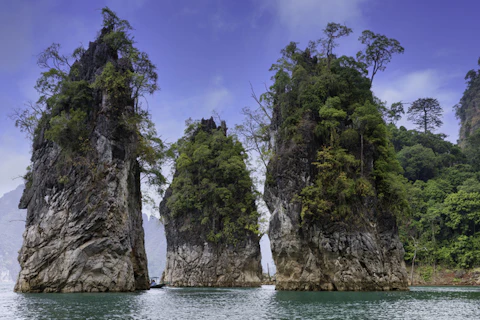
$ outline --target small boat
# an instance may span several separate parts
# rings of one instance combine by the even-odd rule
[[[161,288],[165,286],[165,283],[159,283],[159,277],[152,277],[150,280],[150,288],[152,289]]]

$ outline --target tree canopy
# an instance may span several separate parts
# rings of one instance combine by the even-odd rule
[[[274,82],[269,90],[274,111],[273,121],[282,120],[271,124],[278,129],[278,139],[291,141],[297,145],[312,144],[318,146],[316,160],[312,164],[315,173],[313,183],[299,192],[298,197],[302,204],[302,219],[315,219],[327,215],[335,219],[349,219],[354,217],[353,213],[365,197],[379,197],[377,209],[382,210],[388,207],[391,212],[400,213],[405,199],[403,193],[403,180],[399,174],[401,169],[387,135],[387,129],[380,112],[381,106],[370,91],[370,81],[366,76],[365,65],[351,57],[333,55],[332,50],[336,45],[335,38],[348,35],[351,31],[348,27],[336,24],[329,24],[325,30],[327,38],[319,41],[311,41],[305,50],[299,49],[296,43],[292,42],[281,51],[282,56],[270,69],[276,72],[272,78]],[[318,43],[322,45],[327,56],[322,55],[317,48]]]
[[[390,62],[393,54],[399,53],[403,53],[404,49],[396,39],[386,37],[385,35],[377,34],[369,30],[365,30],[359,38],[362,44],[366,45],[365,51],[358,51],[357,56],[358,60],[364,63],[369,67],[372,67],[372,71],[370,81],[372,84],[374,77],[378,71],[383,71],[386,69],[386,65]]]
[[[248,232],[259,234],[259,214],[256,209],[255,203],[257,195],[245,163],[247,155],[241,143],[232,136],[227,136],[225,124],[218,127],[195,122],[186,129],[185,136],[172,146],[176,155],[175,166],[175,175],[170,186],[171,196],[166,199],[166,204],[169,209],[172,218],[178,217],[193,216],[193,223],[203,225],[208,230],[207,241],[234,244]],[[209,123],[214,123],[212,118]]]

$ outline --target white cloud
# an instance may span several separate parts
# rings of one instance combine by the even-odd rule
[[[265,1],[258,1],[257,9],[252,15],[252,19],[251,26],[254,28],[261,23],[259,21],[270,16],[273,18],[269,38],[273,46],[280,41],[286,44],[286,41],[293,41],[300,42],[302,47],[310,40],[317,40],[323,36],[323,30],[329,22],[344,24],[348,27],[353,29],[353,34],[348,37],[339,40],[341,49],[336,51],[348,55],[354,55],[361,48],[361,44],[358,40],[358,36],[367,26],[362,9],[364,3],[373,0],[269,0]]]
[[[375,79],[373,90],[376,95],[383,101],[387,101],[387,105],[398,101],[402,101],[407,103],[415,101],[416,99],[430,97],[438,99],[444,111],[443,121],[444,125],[437,131],[442,132],[448,135],[450,141],[455,142],[458,136],[458,122],[455,117],[453,110],[453,106],[460,100],[461,93],[448,89],[449,81],[458,77],[454,74],[446,74],[434,69],[428,69],[402,74],[392,74],[387,80],[379,79]],[[406,114],[399,124],[412,129],[414,126],[406,121]]]

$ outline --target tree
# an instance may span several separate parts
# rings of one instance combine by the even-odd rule
[[[346,25],[342,25],[337,23],[329,22],[327,26],[323,31],[326,36],[326,39],[321,39],[320,41],[325,51],[327,58],[327,65],[330,70],[330,66],[333,53],[333,49],[337,46],[336,39],[346,36],[353,32],[351,28],[346,27]]]
[[[398,53],[403,53],[404,49],[396,39],[388,38],[384,35],[376,34],[369,30],[365,30],[359,38],[362,43],[366,45],[365,52],[359,51],[357,54],[357,59],[365,63],[368,67],[372,66],[372,74],[370,80],[373,84],[373,79],[377,72],[385,70],[386,66],[391,60],[393,54]]]
[[[419,180],[426,181],[434,177],[437,169],[437,159],[434,153],[431,148],[426,148],[419,144],[409,147],[404,147],[397,155],[398,159],[404,170],[404,176],[408,179],[412,181]]]
[[[408,120],[412,121],[416,125],[419,130],[423,129],[424,133],[428,133],[431,129],[432,131],[441,126],[443,123],[441,119],[443,111],[437,99],[431,98],[420,98],[413,102],[409,108],[407,112],[408,116]]]
[[[239,136],[243,138],[243,143],[247,152],[252,150],[257,153],[258,159],[262,165],[262,169],[266,169],[270,156],[271,156],[272,146],[270,134],[270,124],[272,120],[272,93],[268,90],[258,98],[251,85],[252,97],[258,105],[256,109],[246,107],[242,109],[242,113],[245,117],[243,123],[235,126],[235,133]]]
[[[401,119],[403,113],[404,114],[405,113],[403,103],[401,102],[395,102],[397,103],[393,103],[389,109],[387,110],[386,114],[388,122],[394,124]]]

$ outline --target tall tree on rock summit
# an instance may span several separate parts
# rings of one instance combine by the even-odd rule
[[[111,108],[118,109],[118,105],[129,105],[133,107],[133,113],[122,113],[124,126],[135,132],[138,139],[137,158],[144,178],[161,193],[165,179],[161,173],[161,166],[165,148],[163,142],[158,136],[148,110],[142,106],[141,99],[158,91],[156,67],[149,58],[147,53],[139,51],[134,45],[134,39],[131,33],[133,29],[128,21],[120,19],[113,11],[106,7],[102,9],[103,25],[97,41],[102,42],[117,61],[105,61],[100,74],[84,74],[86,69],[81,60],[87,50],[80,46],[70,56],[60,53],[61,45],[54,43],[40,54],[37,62],[38,66],[45,70],[37,81],[35,87],[40,96],[36,103],[30,103],[24,110],[16,110],[11,116],[17,127],[35,141],[39,138],[41,131],[45,128],[45,137],[61,146],[65,150],[73,151],[74,154],[86,148],[88,143],[89,120],[96,113],[93,106],[97,91],[104,93]]]
[[[372,66],[372,72],[370,82],[373,83],[373,79],[379,70],[384,71],[387,65],[391,60],[393,54],[398,53],[403,53],[404,49],[396,39],[388,38],[384,35],[376,34],[369,30],[365,30],[359,38],[362,43],[366,45],[366,48],[364,52],[360,51],[357,54],[357,59],[361,62],[365,63],[368,67]]]
[[[327,64],[329,69],[333,54],[333,49],[337,46],[336,39],[346,36],[353,32],[351,28],[349,28],[345,25],[342,25],[337,23],[329,22],[327,26],[323,31],[327,38],[319,40],[323,47],[325,51],[327,58]]]
[[[441,119],[443,112],[442,108],[439,103],[437,99],[431,98],[420,98],[413,102],[407,111],[408,117],[407,119],[411,121],[416,125],[418,129],[422,130],[426,133],[434,130],[442,125],[443,123]]]

